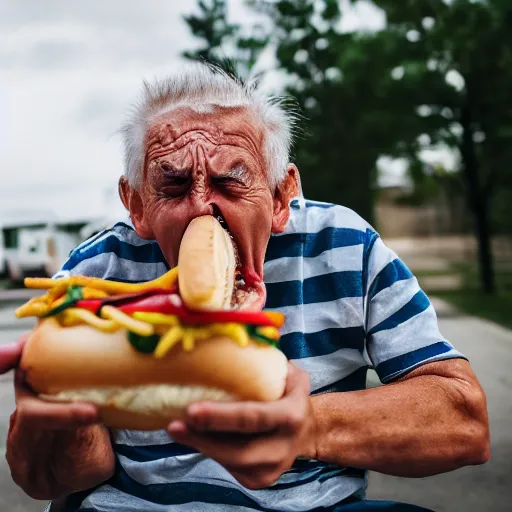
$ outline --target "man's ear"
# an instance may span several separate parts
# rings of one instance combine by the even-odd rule
[[[138,235],[142,238],[149,240],[154,240],[154,234],[148,221],[148,218],[143,198],[140,192],[128,185],[127,188],[127,205],[133,225]]]
[[[129,186],[128,181],[125,176],[121,176],[119,179],[118,184],[118,193],[122,203],[128,211],[129,209]]]
[[[286,177],[276,189],[274,196],[273,204],[274,212],[273,210],[272,233],[283,233],[290,216],[290,212],[289,205],[291,200],[300,194],[300,179],[297,167],[293,164],[289,164]]]

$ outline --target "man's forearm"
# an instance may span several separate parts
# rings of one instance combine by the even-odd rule
[[[98,425],[87,426],[74,430],[35,430],[26,425],[19,424],[13,416],[8,437],[6,457],[10,467],[13,479],[27,494],[35,499],[54,499],[61,498],[77,491],[90,488],[108,479],[114,470],[114,456],[108,431],[105,427]]]
[[[321,395],[312,398],[315,421],[316,457],[320,460],[345,466],[359,467],[397,476],[420,477],[441,473],[467,465],[484,463],[489,457],[489,435],[485,397],[467,362],[462,359],[426,365],[412,373],[405,380],[389,385],[362,391]]]

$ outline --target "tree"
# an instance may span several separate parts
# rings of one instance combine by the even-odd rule
[[[319,29],[315,23],[314,1],[310,0],[268,2],[256,0],[249,2],[255,10],[268,14],[271,29],[266,31],[261,26],[248,37],[242,37],[240,28],[226,23],[226,3],[220,0],[214,0],[209,4],[200,1],[201,17],[186,18],[193,32],[207,43],[199,52],[187,53],[187,57],[205,57],[211,60],[218,60],[220,48],[226,54],[234,44],[239,49],[230,56],[239,74],[247,76],[260,52],[269,42],[275,45],[280,68],[286,71],[290,78],[284,92],[296,99],[305,120],[305,134],[297,148],[295,158],[300,168],[305,194],[313,198],[343,204],[354,209],[369,221],[373,221],[373,190],[376,174],[376,162],[381,152],[389,152],[394,144],[392,133],[388,128],[394,119],[388,119],[388,109],[379,108],[383,102],[375,81],[368,79],[368,73],[377,74],[378,70],[371,57],[378,48],[368,51],[368,46],[374,45],[373,40],[353,34],[343,35],[335,30],[340,14],[336,1],[324,0],[320,19],[325,28]]]
[[[407,139],[409,132],[405,124],[398,122],[399,113],[390,109],[386,99],[384,77],[390,80],[388,55],[381,43],[368,35],[354,33],[342,35],[337,28],[341,15],[337,0],[284,0],[276,2],[254,0],[250,2],[256,10],[267,13],[274,23],[271,40],[276,47],[276,55],[280,68],[286,71],[289,77],[286,92],[297,99],[305,120],[305,136],[297,147],[296,155],[306,195],[316,199],[338,203],[352,208],[368,220],[373,222],[373,194],[376,182],[376,163],[380,155],[395,152],[397,138]]]
[[[240,77],[248,77],[259,55],[268,42],[268,38],[263,28],[258,24],[253,25],[249,34],[244,34],[241,25],[229,23],[227,19],[228,10],[226,0],[199,0],[198,4],[200,15],[189,15],[184,17],[192,33],[199,39],[203,41],[203,45],[197,50],[184,52],[183,56],[192,60],[199,60],[215,64],[229,72]]]
[[[397,90],[409,89],[408,103],[415,107],[410,113],[411,118],[420,118],[424,133],[429,135],[433,144],[441,142],[458,150],[461,157],[461,174],[468,204],[473,214],[479,251],[478,255],[482,289],[489,294],[496,290],[491,247],[491,219],[493,199],[500,189],[511,186],[512,144],[512,48],[512,7],[507,0],[484,1],[456,0],[449,2],[441,0],[410,0],[398,3],[393,0],[374,0],[375,4],[385,10],[387,17],[387,27],[383,33],[375,35],[376,40],[386,37],[396,40],[390,49],[394,55],[396,69],[401,69],[403,75],[395,84]],[[417,148],[411,147],[411,151],[416,154]]]
[[[247,72],[266,43],[275,44],[279,66],[289,77],[285,91],[297,99],[305,118],[306,135],[297,147],[296,155],[306,195],[316,199],[330,201],[351,207],[371,222],[377,158],[382,155],[405,157],[411,162],[410,168],[420,184],[417,164],[421,150],[441,144],[459,150],[461,163],[460,175],[468,205],[472,211],[479,250],[479,265],[483,290],[492,294],[495,284],[491,247],[492,222],[497,210],[493,207],[496,196],[502,212],[507,210],[512,184],[512,100],[509,93],[512,88],[512,12],[507,0],[373,0],[387,15],[387,27],[376,33],[340,33],[338,25],[341,14],[337,0],[247,0],[256,11],[267,13],[274,27],[250,43],[249,59],[238,28],[228,30],[225,21],[225,1],[213,0],[210,12],[203,7],[203,24],[219,29],[215,35],[201,28],[197,21],[191,27],[194,33],[207,41],[207,47],[217,51],[228,39],[245,53],[234,55],[237,68]],[[452,187],[458,183],[455,176],[441,180]]]

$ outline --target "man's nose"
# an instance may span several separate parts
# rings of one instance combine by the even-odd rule
[[[213,215],[214,213],[214,205],[210,203],[205,203],[205,202],[200,206],[199,211],[200,212],[198,216],[207,215]]]
[[[216,206],[213,202],[201,200],[199,199],[194,203],[193,213],[193,217],[197,217],[207,215],[214,215]]]

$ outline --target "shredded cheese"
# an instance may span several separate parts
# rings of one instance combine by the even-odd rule
[[[73,276],[59,279],[41,278],[26,278],[24,283],[27,288],[48,289],[52,292],[56,288],[60,291],[61,296],[70,286],[77,286],[88,287],[103,291],[110,295],[116,295],[142,292],[154,288],[171,289],[178,279],[178,270],[176,266],[175,268],[158,278],[152,281],[141,283],[130,283],[116,282],[93,277],[79,276]]]
[[[86,324],[103,332],[111,333],[123,328],[143,338],[156,336],[156,347],[152,355],[157,358],[163,358],[175,346],[181,342],[183,350],[192,351],[197,341],[206,340],[216,335],[222,335],[230,338],[242,347],[246,347],[250,343],[252,334],[243,325],[235,323],[217,323],[197,326],[181,324],[179,316],[152,312],[136,312],[128,314],[111,305],[105,304],[99,311],[99,316],[92,311],[74,306],[78,300],[100,299],[123,294],[139,293],[158,288],[171,290],[178,278],[178,269],[174,268],[156,280],[138,284],[122,283],[82,276],[75,276],[59,279],[26,278],[25,285],[29,288],[37,288],[49,290],[45,295],[32,299],[15,311],[18,318],[32,316],[43,317],[53,314],[62,326],[68,327]],[[279,340],[279,330],[274,327],[256,327],[254,338],[258,341],[256,333],[269,340]],[[277,324],[283,325],[284,317],[278,312],[266,312],[266,315]],[[176,300],[176,296],[171,296],[171,301]]]
[[[33,316],[43,316],[48,310],[48,306],[45,301],[38,297],[39,298],[34,298],[25,304],[19,307],[15,312],[16,318],[21,318]]]
[[[82,291],[83,297],[84,300],[97,299],[101,299],[105,298],[109,296],[108,293],[102,290],[97,289],[89,287],[83,287]]]
[[[154,334],[154,328],[151,324],[137,320],[119,310],[113,306],[105,306],[101,308],[101,317],[114,321],[121,326],[141,336],[149,336]]]
[[[280,339],[280,334],[277,328],[276,328],[268,326],[264,327],[258,327],[255,331],[263,336],[276,341]]]
[[[156,348],[154,352],[154,357],[158,359],[163,358],[183,337],[184,332],[181,327],[176,326],[171,328],[167,333],[163,335]]]
[[[48,292],[46,296],[46,302],[50,305],[67,293],[68,287],[66,283],[62,282],[60,283],[59,283]]]
[[[160,325],[165,325],[174,326],[179,325],[179,320],[177,316],[173,315],[167,315],[159,313],[147,312],[133,312],[133,318],[146,322],[153,324]]]
[[[195,342],[193,329],[185,329],[184,332],[183,336],[182,345],[184,351],[192,351],[194,347]]]
[[[72,326],[79,325],[84,323],[101,331],[109,333],[119,330],[121,326],[118,322],[111,320],[107,320],[100,318],[90,311],[79,308],[69,308],[59,315],[62,325],[67,326]]]

